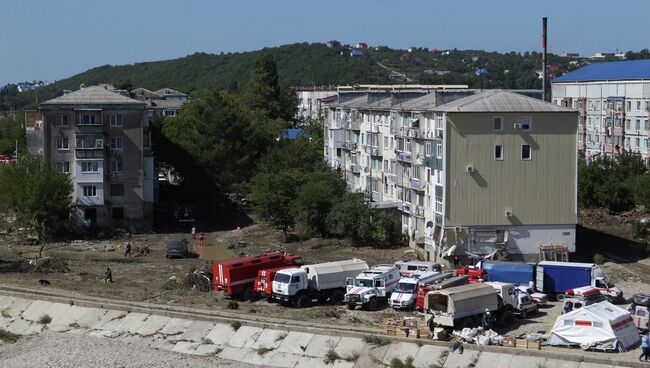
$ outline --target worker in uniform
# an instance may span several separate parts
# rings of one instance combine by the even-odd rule
[[[491,330],[492,326],[492,321],[491,312],[487,309],[485,309],[485,313],[483,314],[482,323],[484,330]]]

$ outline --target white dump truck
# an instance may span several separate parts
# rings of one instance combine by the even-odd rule
[[[307,265],[292,269],[284,269],[276,272],[272,285],[272,299],[290,304],[300,308],[307,307],[317,298],[321,303],[329,300],[331,304],[339,304],[344,300],[346,289],[346,280],[357,275],[362,271],[369,270],[366,261],[355,259]]]
[[[492,286],[481,283],[476,283],[438,290],[428,292],[424,301],[425,321],[432,317],[435,325],[450,328],[460,329],[472,326],[479,325],[483,316],[487,311],[491,312],[492,318],[496,317],[503,325],[512,320],[512,312],[508,312],[500,301],[497,293]]]
[[[348,278],[346,281],[346,289],[345,302],[350,310],[355,309],[358,305],[363,309],[376,310],[379,305],[386,303],[388,299],[400,280],[400,274],[398,268],[392,265],[378,265],[357,275],[355,278]]]
[[[415,308],[416,301],[418,293],[418,289],[422,286],[435,282],[437,280],[441,280],[450,276],[452,274],[445,274],[438,272],[426,272],[419,275],[415,275],[411,277],[404,277],[400,280],[390,297],[389,304],[391,306],[395,309],[411,309]]]

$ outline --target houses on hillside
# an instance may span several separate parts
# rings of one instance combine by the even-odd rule
[[[391,91],[371,90],[347,93],[339,92],[337,102],[328,105],[325,116],[325,158],[333,169],[341,170],[350,190],[365,193],[373,207],[398,210],[401,218],[403,232],[408,235],[410,245],[428,259],[436,260],[446,257],[474,255],[508,255],[512,258],[533,259],[537,257],[540,245],[564,244],[571,252],[575,251],[575,229],[577,214],[576,174],[577,158],[576,150],[577,112],[513,92],[492,90],[445,89],[441,87],[433,90],[404,89]]]
[[[640,154],[646,161],[650,156],[650,126],[649,122],[650,116],[650,60],[635,60],[629,61],[594,63],[554,79],[551,83],[553,103],[577,110],[579,115],[577,147],[588,158],[601,155],[610,157],[622,152],[634,152]]]

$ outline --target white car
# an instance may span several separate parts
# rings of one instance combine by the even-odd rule
[[[535,292],[533,289],[526,285],[518,285],[517,287],[516,285],[516,290],[520,293],[528,294],[533,301],[540,305],[543,305],[547,303],[549,299],[547,295],[543,293]]]

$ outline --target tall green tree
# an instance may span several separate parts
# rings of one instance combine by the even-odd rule
[[[296,94],[291,89],[284,85],[281,85],[276,62],[272,54],[267,53],[258,58],[252,73],[251,78],[244,95],[244,100],[248,108],[252,110],[258,111],[270,119],[279,119],[285,122],[293,121],[297,112],[297,107],[298,103]]]
[[[12,117],[8,117],[0,118],[0,153],[5,154],[13,154],[16,149],[16,143],[18,143],[19,149],[25,146],[24,113],[18,112]]]
[[[72,206],[71,194],[73,189],[69,176],[63,173],[52,164],[40,158],[26,155],[22,157],[18,165],[4,165],[0,167],[0,211],[14,215],[19,226],[35,228],[41,242],[49,237],[57,224],[68,219]]]

